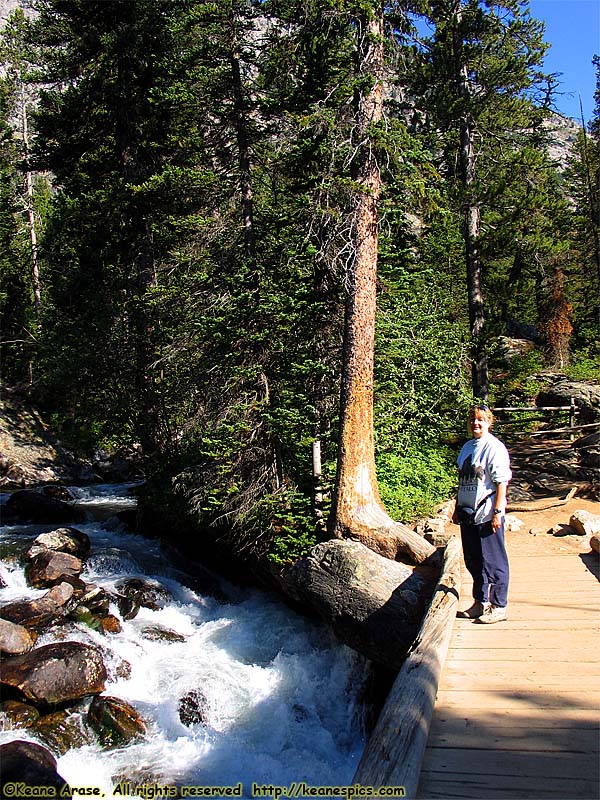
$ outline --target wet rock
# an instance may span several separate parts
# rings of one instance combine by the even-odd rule
[[[36,637],[31,634],[25,627],[5,619],[0,618],[0,652],[4,655],[19,655],[28,652],[33,647]]]
[[[38,523],[57,523],[80,522],[85,521],[85,514],[79,509],[63,501],[52,497],[48,497],[36,490],[24,489],[13,493],[5,504],[5,512],[8,516],[17,518],[25,522]]]
[[[30,727],[38,720],[40,715],[38,710],[34,706],[21,702],[12,700],[8,700],[0,704],[0,715],[3,719],[0,729],[7,730],[26,728]]]
[[[78,578],[83,568],[82,561],[75,556],[65,553],[49,550],[39,553],[26,565],[25,570],[26,579],[29,585],[39,588],[51,586],[62,581],[65,577]]]
[[[135,709],[123,700],[109,696],[100,696],[94,698],[90,706],[87,717],[89,723],[96,733],[104,746],[109,748],[121,746],[146,734],[146,727],[142,719]]]
[[[62,582],[52,587],[49,591],[40,598],[33,599],[26,601],[17,601],[4,605],[0,610],[2,618],[31,630],[39,630],[62,616],[66,613],[66,606],[73,596],[74,592],[73,586],[67,582]]]
[[[157,581],[152,581],[148,579],[143,579],[136,578],[123,581],[115,585],[118,592],[133,601],[138,605],[153,610],[157,610],[161,608],[172,599],[170,592],[161,584]]]
[[[578,510],[570,517],[569,525],[578,535],[589,536],[600,535],[600,515],[595,515],[585,510]]]
[[[106,634],[113,634],[118,633],[122,631],[122,627],[117,617],[111,614],[108,614],[104,616],[99,618],[99,620],[102,632]]]
[[[171,629],[168,629],[157,625],[145,627],[142,631],[141,634],[144,639],[154,641],[177,642],[185,642],[187,637]]]
[[[0,746],[0,792],[2,797],[14,796],[14,794],[6,790],[8,784],[22,783],[27,787],[43,787],[46,791],[45,796],[49,796],[49,788],[55,789],[55,796],[63,798],[72,796],[68,788],[68,784],[59,774],[57,770],[57,762],[51,752],[42,746],[28,741],[16,740]]]
[[[208,719],[209,703],[204,693],[197,689],[190,691],[180,698],[178,705],[178,710],[180,721],[188,727],[195,724],[207,724]]]
[[[38,491],[45,496],[65,501],[71,501],[74,499],[68,488],[62,484],[52,484],[39,487]]]
[[[141,605],[130,598],[119,594],[114,598],[122,618],[125,620],[130,620],[136,617],[139,612]]]
[[[55,755],[62,755],[72,749],[95,744],[95,738],[92,730],[87,726],[81,713],[63,710],[44,715],[39,718],[32,727],[32,731],[46,744]]]
[[[77,642],[59,642],[36,648],[24,655],[12,657],[4,663],[0,682],[5,688],[19,693],[25,698],[37,704],[48,705],[56,704],[103,692],[107,677],[106,668],[98,651],[92,646]]]
[[[93,614],[86,608],[83,606],[78,606],[72,610],[69,616],[74,621],[84,625],[93,630],[100,632],[102,632],[102,626],[99,618]]]
[[[90,539],[86,534],[72,527],[65,527],[41,534],[35,539],[33,544],[28,553],[28,557],[32,559],[40,553],[49,550],[67,553],[82,559],[89,554],[91,547]]]
[[[92,613],[100,616],[108,614],[110,603],[110,598],[107,592],[101,587],[95,584],[86,584],[83,593],[79,599],[79,605],[84,607]]]

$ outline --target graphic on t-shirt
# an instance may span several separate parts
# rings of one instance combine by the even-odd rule
[[[485,471],[481,464],[473,465],[471,455],[469,455],[463,463],[459,471],[459,479],[461,484],[473,484],[480,480],[484,480]]]

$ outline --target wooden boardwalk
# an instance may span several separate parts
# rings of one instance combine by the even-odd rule
[[[521,800],[527,798],[574,800],[598,800],[600,796],[600,586],[597,554],[581,554],[559,550],[510,553],[511,578],[508,621],[487,626],[456,618],[448,652],[439,684],[435,708],[420,774],[417,796],[420,800],[462,798]],[[471,580],[463,565],[460,610],[471,605]]]

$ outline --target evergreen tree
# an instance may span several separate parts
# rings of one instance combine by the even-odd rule
[[[426,100],[432,124],[439,128],[442,136],[443,168],[455,190],[456,206],[462,212],[471,345],[473,395],[486,400],[489,393],[485,322],[484,280],[482,258],[482,233],[485,229],[485,218],[494,189],[489,173],[490,166],[509,157],[522,146],[529,132],[538,128],[542,117],[531,102],[531,95],[544,81],[539,69],[546,47],[542,39],[544,25],[531,17],[517,0],[488,3],[472,0],[432,0],[428,7],[428,17],[434,25],[434,36],[424,42],[421,52],[423,67],[421,89]]]

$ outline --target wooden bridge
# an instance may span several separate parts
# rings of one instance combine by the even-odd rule
[[[600,796],[600,592],[598,554],[577,553],[573,548],[524,547],[509,554],[511,567],[509,620],[489,626],[455,618],[456,610],[471,605],[471,579],[464,569],[457,539],[447,549],[445,570],[420,635],[391,692],[353,780],[365,786],[405,786],[406,797],[421,800],[464,798],[520,800],[525,799],[599,800]]]

